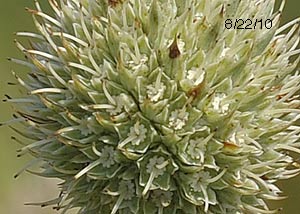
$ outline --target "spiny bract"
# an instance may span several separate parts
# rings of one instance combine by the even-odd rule
[[[190,214],[209,213],[214,214],[275,213],[279,210],[269,210],[265,200],[283,198],[274,182],[280,179],[287,179],[299,173],[299,165],[288,152],[300,152],[299,132],[300,128],[296,123],[300,116],[300,101],[296,93],[299,89],[300,76],[296,69],[298,61],[289,59],[300,54],[297,48],[299,37],[298,19],[279,27],[283,3],[275,13],[274,0],[92,0],[61,0],[59,4],[54,0],[49,0],[54,12],[51,16],[44,13],[36,1],[36,10],[29,9],[39,33],[20,32],[16,35],[34,38],[29,48],[16,41],[17,46],[26,56],[27,60],[10,59],[15,62],[28,66],[30,71],[25,81],[16,75],[17,81],[29,91],[26,97],[6,100],[17,104],[18,111],[15,120],[26,126],[21,130],[13,128],[26,137],[35,141],[21,149],[19,155],[29,152],[37,158],[23,170],[35,163],[39,163],[42,171],[34,173],[47,177],[55,177],[63,180],[59,197],[41,205],[53,205],[66,211],[74,207],[79,207],[79,213],[124,214]],[[255,29],[227,29],[224,22],[228,19],[272,20],[272,27]]]

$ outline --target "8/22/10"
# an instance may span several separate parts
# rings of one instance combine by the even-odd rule
[[[252,20],[250,19],[230,19],[226,19],[225,22],[225,28],[228,29],[250,29],[248,30],[255,29],[264,29],[262,28],[271,29],[273,25],[273,24],[271,19],[265,19],[267,20],[259,19]]]

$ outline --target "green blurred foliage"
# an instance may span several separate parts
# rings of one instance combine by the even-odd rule
[[[12,176],[27,163],[30,157],[26,157],[16,158],[16,150],[21,147],[16,142],[11,140],[11,136],[17,136],[17,134],[7,127],[0,127],[0,213],[7,214],[18,213],[27,214],[50,214],[56,212],[50,208],[43,208],[31,206],[23,206],[27,202],[39,202],[54,198],[58,193],[56,185],[60,181],[45,179],[23,173],[17,181]],[[0,0],[0,70],[1,74],[0,83],[0,92],[1,100],[6,93],[12,96],[16,96],[20,95],[20,88],[6,84],[9,82],[16,82],[10,71],[13,69],[21,76],[25,75],[26,69],[11,63],[6,60],[7,57],[16,57],[23,58],[22,54],[18,51],[13,42],[15,38],[13,33],[17,31],[29,31],[34,29],[30,15],[23,9],[26,7],[34,8],[34,0]],[[284,195],[288,195],[288,199],[271,203],[271,207],[283,207],[282,214],[291,214],[298,213],[300,209],[300,205],[299,201],[300,195],[300,176],[280,183],[280,187],[284,190]],[[300,16],[300,0],[288,0],[283,15],[282,24],[299,16]],[[0,103],[0,121],[6,121],[10,119],[13,111],[12,107],[6,103]],[[40,0],[40,4],[46,11],[50,10],[46,0]]]

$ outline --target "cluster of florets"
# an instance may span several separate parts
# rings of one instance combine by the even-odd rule
[[[62,208],[66,211],[74,207],[80,207],[79,213],[124,214],[171,214],[225,213],[229,214],[250,213],[277,213],[268,209],[265,200],[281,198],[280,191],[273,182],[291,177],[299,173],[299,166],[286,151],[299,152],[299,139],[300,127],[295,123],[300,117],[300,100],[295,94],[300,87],[300,74],[294,71],[298,61],[291,62],[290,58],[300,53],[296,48],[299,41],[298,31],[294,21],[278,29],[282,7],[274,13],[274,1],[186,0],[65,0],[58,3],[54,0],[49,0],[54,12],[53,16],[45,14],[36,2],[36,10],[29,9],[39,33],[19,32],[18,36],[28,36],[34,38],[29,48],[16,41],[17,46],[27,57],[26,61],[11,59],[30,68],[27,79],[23,80],[16,75],[17,80],[28,90],[29,96],[7,100],[14,103],[19,103],[16,121],[26,124],[21,134],[35,141],[20,150],[20,155],[29,152],[36,157],[35,163],[41,164],[41,171],[36,173],[46,177],[54,177],[62,179],[60,196],[56,199],[42,204]],[[236,19],[241,17],[255,19],[271,19],[274,26],[270,29],[248,30],[226,29],[224,25],[226,18]],[[281,33],[290,27],[288,34]]]

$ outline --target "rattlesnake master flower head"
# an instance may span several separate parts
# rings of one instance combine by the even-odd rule
[[[26,56],[26,61],[15,59],[11,60],[29,67],[28,78],[22,79],[16,75],[18,82],[27,89],[28,94],[22,98],[7,99],[18,107],[16,120],[25,126],[22,130],[14,129],[34,142],[21,149],[19,155],[29,152],[36,158],[34,163],[40,164],[41,171],[34,173],[47,177],[61,178],[63,182],[59,186],[62,192],[57,199],[41,204],[52,205],[65,211],[74,207],[79,207],[79,213],[124,214],[195,214],[204,213],[219,214],[264,213],[271,214],[279,211],[267,209],[266,200],[283,198],[275,182],[281,179],[287,179],[299,173],[299,165],[292,159],[291,152],[300,153],[299,127],[296,123],[300,116],[300,101],[296,93],[300,87],[300,74],[295,70],[298,60],[294,61],[290,57],[298,56],[300,51],[296,49],[299,39],[298,19],[286,25],[278,27],[283,5],[277,10],[273,9],[276,1],[194,0],[62,0],[59,4],[54,0],[48,0],[54,12],[49,15],[43,12],[37,2],[35,10],[27,9],[32,14],[38,33],[20,32],[19,36],[33,37],[29,46],[16,42],[18,47]],[[226,29],[225,20],[230,19],[272,20],[272,27],[259,29]]]

